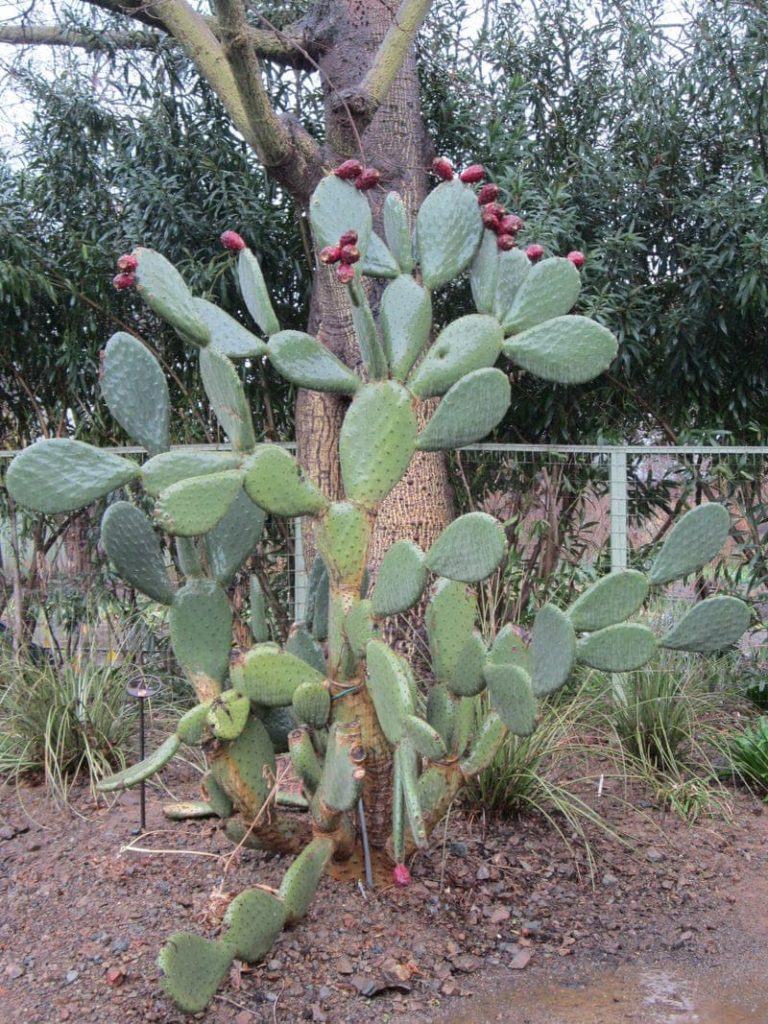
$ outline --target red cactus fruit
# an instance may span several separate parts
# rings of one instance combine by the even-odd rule
[[[481,218],[484,226],[488,229],[496,233],[500,230],[500,219],[497,213],[490,209],[488,205],[482,209]]]
[[[341,246],[340,255],[341,264],[351,265],[359,261],[360,257],[359,249],[355,246],[350,244]]]
[[[340,238],[338,244],[340,248],[346,245],[356,245],[358,241],[358,233],[354,230],[350,230],[343,233]]]
[[[328,246],[321,249],[319,256],[320,262],[329,265],[336,263],[341,259],[341,246]]]
[[[356,274],[352,265],[342,263],[338,267],[336,272],[338,280],[343,284],[349,284],[353,279]]]
[[[138,265],[138,258],[131,253],[127,253],[120,256],[117,261],[117,267],[121,272],[131,273],[137,269]]]
[[[379,182],[381,176],[379,171],[374,168],[369,167],[364,169],[360,175],[355,179],[355,187],[362,191],[369,190],[375,187]]]
[[[479,164],[473,164],[463,170],[459,176],[462,182],[470,184],[477,183],[483,180],[485,176],[485,168]]]
[[[478,203],[483,206],[496,200],[498,197],[500,191],[497,185],[492,183],[485,183],[478,192]]]
[[[575,250],[568,253],[566,257],[579,271],[584,266],[586,258],[584,254],[581,251]]]
[[[507,214],[502,218],[500,227],[502,232],[508,234],[516,234],[524,227],[524,223],[519,216],[512,214]]]
[[[134,286],[136,279],[135,274],[126,272],[122,272],[113,278],[112,283],[116,290],[120,291],[132,288]]]
[[[406,887],[411,883],[412,879],[411,874],[408,868],[405,864],[396,864],[393,870],[393,879],[396,886],[401,887]]]
[[[222,233],[220,237],[220,242],[225,249],[235,252],[238,252],[246,248],[246,244],[240,235],[234,231],[229,230]]]
[[[497,245],[500,250],[507,251],[516,247],[516,240],[514,235],[501,232],[497,238]]]
[[[444,157],[437,157],[432,162],[431,168],[433,173],[438,177],[445,181],[451,181],[454,176],[454,169],[451,161]]]
[[[528,246],[526,250],[526,254],[529,260],[533,263],[539,262],[544,255],[544,248],[539,244],[535,243]]]
[[[345,161],[334,170],[334,174],[343,180],[356,180],[363,172],[363,167],[359,160],[350,159]]]

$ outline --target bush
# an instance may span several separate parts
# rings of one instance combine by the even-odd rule
[[[731,739],[730,752],[733,769],[749,784],[763,792],[768,792],[768,716],[761,716],[754,725]]]

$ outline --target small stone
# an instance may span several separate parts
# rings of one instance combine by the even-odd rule
[[[618,878],[613,874],[607,871],[603,876],[602,881],[602,885],[607,888],[611,888],[618,885]]]
[[[652,863],[659,863],[665,860],[665,854],[660,850],[651,846],[646,852],[646,859]]]
[[[130,940],[125,938],[118,938],[112,943],[111,952],[118,954],[127,951],[130,944]]]
[[[351,960],[347,957],[341,957],[337,962],[336,966],[338,973],[345,975],[350,975],[354,973],[354,966]]]
[[[6,966],[4,970],[4,976],[12,981],[23,976],[25,972],[21,964],[15,963],[11,963]]]
[[[332,990],[328,986],[324,985],[318,989],[318,999],[322,1001],[326,1001],[332,997]]]
[[[501,905],[497,905],[490,911],[489,916],[490,923],[496,925],[508,920],[511,916],[509,910]]]
[[[476,873],[476,879],[479,881],[484,881],[490,879],[490,871],[486,864],[481,864],[478,869]]]
[[[78,980],[79,976],[79,972],[75,969],[71,969],[66,973],[65,980],[67,984],[71,984]]]
[[[450,850],[455,856],[463,858],[467,856],[468,852],[468,846],[466,842],[460,841],[452,841],[450,844]]]

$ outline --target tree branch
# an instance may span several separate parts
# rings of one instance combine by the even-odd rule
[[[95,31],[91,33],[72,30],[61,26],[49,25],[9,26],[0,26],[0,42],[20,46],[35,45],[64,46],[92,51],[98,51],[118,49],[125,50],[155,49],[161,44],[163,37],[156,33],[136,31],[119,31],[109,32]]]
[[[340,103],[348,107],[355,118],[359,130],[368,125],[383,102],[395,78],[399,72],[432,5],[432,0],[402,0],[391,26],[386,33],[367,72],[357,87],[346,91],[339,96]]]

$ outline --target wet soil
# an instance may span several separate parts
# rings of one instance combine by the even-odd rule
[[[253,968],[237,965],[204,1018],[208,1024],[378,1021],[384,1024],[625,1024],[767,1024],[768,1012],[768,813],[748,794],[734,795],[732,821],[707,819],[692,827],[646,806],[626,807],[624,791],[612,795],[608,785],[598,806],[625,844],[596,831],[589,833],[595,864],[591,877],[584,849],[569,851],[553,827],[536,817],[488,826],[455,813],[430,850],[414,862],[412,886],[364,892],[354,879],[325,880],[306,921],[282,935],[267,961]],[[137,841],[131,834],[138,817],[138,795],[126,793],[110,806],[94,808],[84,791],[75,796],[76,814],[52,807],[40,788],[0,789],[0,1020],[3,1024],[150,1021],[174,1024],[185,1019],[162,995],[155,955],[168,933],[184,928],[214,936],[229,897],[257,881],[277,885],[286,865],[281,859],[246,851],[230,859],[232,848],[214,822],[169,823],[161,815],[161,791],[149,790],[149,834]],[[170,780],[175,799],[195,795],[194,786],[180,771]],[[125,849],[130,842],[158,853]]]

